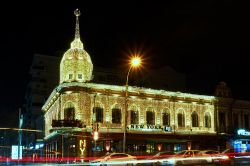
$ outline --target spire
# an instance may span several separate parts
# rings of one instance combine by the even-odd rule
[[[75,34],[75,39],[79,39],[78,38],[80,39],[80,34],[79,21],[79,17],[81,14],[79,9],[76,9],[74,12],[74,13],[76,17],[76,21]]]
[[[83,44],[80,39],[80,34],[79,21],[79,17],[81,14],[79,9],[76,9],[74,12],[74,13],[76,17],[76,21],[75,34],[75,38],[73,42],[72,41],[71,46],[72,50],[74,48],[83,49]]]

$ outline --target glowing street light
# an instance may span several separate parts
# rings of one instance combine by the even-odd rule
[[[131,59],[131,67],[136,67],[140,66],[141,62],[141,58],[139,57],[135,57]]]
[[[127,74],[126,82],[125,97],[125,105],[124,120],[124,125],[123,140],[123,151],[125,154],[126,144],[126,134],[127,118],[127,111],[128,107],[127,103],[128,95],[128,85],[129,75],[132,68],[136,68],[140,66],[141,64],[141,58],[136,56],[137,57],[133,57],[130,61],[130,67]]]

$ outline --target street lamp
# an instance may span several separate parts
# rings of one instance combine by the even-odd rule
[[[141,58],[139,57],[133,57],[132,59],[131,57],[130,63],[130,67],[127,74],[126,81],[125,97],[125,105],[124,120],[124,126],[123,141],[123,151],[125,154],[126,144],[126,134],[127,118],[127,112],[128,106],[127,102],[128,96],[128,85],[129,75],[132,68],[135,68],[140,66],[141,62]]]

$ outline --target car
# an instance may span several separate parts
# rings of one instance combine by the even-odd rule
[[[236,149],[228,149],[224,150],[221,154],[227,155],[229,159],[232,163],[236,163],[240,161],[241,160],[245,160],[246,158],[250,158],[250,152],[238,152],[234,150]]]
[[[219,152],[220,151],[214,150],[202,150],[198,153],[198,157],[199,156],[202,158],[207,160],[207,163],[213,163],[228,164],[230,163],[230,160],[228,156],[224,154]]]
[[[175,153],[171,151],[161,151],[163,152],[159,152],[156,154],[151,158],[149,158],[153,160],[156,159],[162,159],[172,157],[174,154],[175,156]]]
[[[143,159],[137,162],[136,166],[160,166],[162,162],[161,161],[162,159],[166,159],[173,156],[174,154],[175,156],[175,153],[171,151],[161,151],[163,152],[159,152],[153,156],[148,157],[148,155],[145,159],[143,156]]]
[[[137,160],[136,157],[125,153],[109,153],[101,157],[94,160],[90,161],[90,165],[99,166],[110,166],[108,165],[117,166],[133,166],[135,161]]]
[[[244,153],[238,152],[237,152],[233,149],[226,149],[220,153],[227,155],[230,159],[234,160],[236,156],[239,156],[243,154]]]
[[[202,157],[201,157],[197,154],[201,151],[197,150],[184,150],[177,153],[172,157],[166,159],[162,159],[161,164],[162,165],[191,165],[204,164],[208,163],[206,159]]]
[[[214,162],[214,158],[220,157],[219,156],[220,152],[215,150],[202,150],[196,155],[203,157],[201,158],[205,158],[206,159],[208,163],[213,163]]]

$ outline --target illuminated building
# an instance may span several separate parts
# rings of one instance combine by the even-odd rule
[[[127,152],[136,154],[151,153],[160,150],[176,150],[187,149],[190,145],[195,148],[210,147],[215,146],[213,141],[216,137],[215,113],[215,97],[211,96],[199,95],[161,90],[157,90],[133,86],[128,86],[128,109],[127,118],[124,117],[125,90],[125,86],[101,84],[91,82],[92,78],[93,65],[89,54],[86,52],[80,39],[79,26],[79,11],[76,11],[76,26],[75,39],[71,44],[71,48],[65,52],[60,64],[60,83],[53,91],[42,108],[45,114],[45,149],[47,157],[82,157],[86,156],[99,155],[108,151],[122,151],[122,143],[123,137],[124,121],[127,120]],[[97,130],[98,132],[98,140],[94,141],[92,133]],[[204,141],[208,142],[203,146]]]

